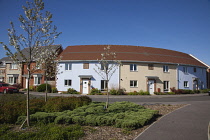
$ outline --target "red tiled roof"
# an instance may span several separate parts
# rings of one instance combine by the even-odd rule
[[[116,60],[127,61],[139,61],[144,62],[159,63],[170,63],[179,64],[194,65],[198,66],[207,67],[206,66],[188,54],[176,51],[158,48],[139,46],[119,45],[110,45],[110,51],[115,52],[117,56]],[[61,53],[62,59],[63,60],[94,60],[101,59],[101,53],[104,52],[104,47],[107,47],[107,45],[80,45],[76,46],[69,46]]]

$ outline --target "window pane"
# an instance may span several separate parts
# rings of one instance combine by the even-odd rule
[[[71,86],[71,80],[68,80],[68,85]]]
[[[133,81],[130,81],[130,87],[133,87]]]
[[[148,64],[148,68],[149,70],[153,70],[154,68],[153,64]]]
[[[83,69],[89,69],[89,63],[84,63],[83,65]]]

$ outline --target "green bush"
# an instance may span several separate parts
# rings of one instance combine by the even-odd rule
[[[100,90],[96,88],[92,88],[89,94],[92,95],[102,95],[101,91]]]
[[[110,95],[124,95],[125,94],[125,90],[123,89],[116,89],[112,88],[109,92]]]
[[[127,93],[129,95],[149,95],[151,94],[147,91],[140,90],[139,92],[135,91]]]
[[[42,84],[40,85],[35,89],[39,92],[45,92],[46,90],[46,84]],[[51,85],[49,84],[47,84],[47,88],[48,92],[51,92]]]
[[[71,111],[65,111],[61,113],[63,114],[57,115],[57,116],[54,121],[57,124],[67,124],[76,123],[81,125],[100,126],[110,126],[110,125],[118,127],[125,128],[130,130],[138,128],[149,122],[158,112],[158,111],[151,110],[149,109],[145,109],[144,107],[134,103],[128,102],[117,102],[110,105],[108,109],[109,110],[104,109],[104,103],[92,103],[89,105],[80,107]]]
[[[81,106],[90,104],[92,101],[89,97],[85,96],[80,96],[82,97],[58,97],[50,98],[46,103],[44,107],[44,110],[47,112],[60,112],[66,110],[72,110],[78,107],[82,107]]]
[[[210,90],[210,89],[204,89],[199,91],[201,92],[199,93],[208,93]]]
[[[56,87],[52,87],[51,90],[52,93],[57,93],[58,91]]]
[[[21,99],[15,96],[17,101],[13,100],[13,98],[10,99],[6,98],[10,96],[1,96],[8,102],[2,102],[0,105],[0,123],[14,123],[16,122],[18,117],[21,116],[26,115],[26,103],[25,98],[21,98]],[[31,100],[30,98],[30,112],[33,113],[37,112],[38,111],[43,111],[42,108],[43,107],[45,103],[43,99],[32,98]]]
[[[84,136],[84,132],[82,128],[78,125],[62,126],[51,124],[47,125],[42,125],[37,127],[39,128],[31,127],[32,131],[18,131],[18,132],[11,130],[13,128],[7,125],[1,125],[0,128],[0,139],[5,140],[29,140],[27,139],[34,140],[73,140],[77,140],[82,137]]]
[[[81,94],[75,90],[76,89],[70,88],[67,90],[67,94]]]
[[[147,91],[140,90],[138,93],[140,94],[138,95],[149,95],[151,94]]]

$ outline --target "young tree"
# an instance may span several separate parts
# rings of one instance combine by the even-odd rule
[[[27,70],[28,74],[27,79],[28,79],[27,96],[27,117],[23,124],[24,124],[26,121],[28,126],[30,126],[30,121],[29,100],[29,83],[31,75],[33,71],[31,67],[32,62],[36,61],[36,64],[39,66],[42,62],[42,58],[43,53],[39,53],[46,49],[45,47],[40,47],[43,46],[49,46],[53,44],[54,43],[54,39],[58,37],[61,33],[56,31],[57,27],[52,25],[52,15],[51,13],[47,11],[43,11],[44,9],[44,2],[41,0],[34,0],[33,2],[29,2],[29,1],[26,2],[26,6],[22,6],[23,9],[25,14],[19,16],[19,19],[21,26],[20,26],[22,30],[22,34],[18,34],[13,23],[14,22],[10,22],[11,26],[11,29],[8,29],[8,33],[9,39],[9,46],[7,45],[2,42],[1,43],[7,52],[6,54],[16,63],[19,64],[22,62],[27,65]],[[23,48],[28,48],[27,51],[28,51],[26,56],[21,50],[25,49]],[[12,51],[9,47],[10,46],[13,46],[17,52],[13,53]]]
[[[56,75],[58,70],[57,69],[59,60],[62,59],[60,58],[62,57],[58,58],[58,56],[60,53],[61,46],[57,46],[57,45],[53,47],[48,47],[48,49],[46,49],[43,53],[42,51],[43,55],[42,56],[43,58],[41,59],[42,61],[41,67],[44,72],[44,75],[46,84],[45,97],[45,101],[47,101],[48,86],[46,85],[48,85],[48,81],[53,78],[55,78]]]
[[[97,69],[94,69],[96,73],[98,73],[102,78],[103,79],[105,80],[106,84],[105,83],[106,87],[106,92],[107,96],[106,109],[108,108],[109,100],[109,81],[114,73],[115,73],[116,69],[121,65],[121,62],[118,60],[116,60],[116,54],[115,52],[111,52],[110,50],[111,46],[108,45],[107,47],[104,47],[104,51],[105,52],[101,53],[101,58],[102,59],[98,60],[99,64],[96,64]]]

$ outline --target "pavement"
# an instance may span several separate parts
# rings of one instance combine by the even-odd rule
[[[210,130],[209,126],[210,124],[210,96],[207,94],[195,94],[191,95],[180,95],[148,96],[110,96],[110,102],[120,101],[127,100],[135,102],[141,104],[147,104],[145,103],[153,104],[157,103],[168,104],[187,104],[187,105],[177,110],[162,117],[162,118],[155,122],[143,132],[136,137],[135,140],[210,140],[209,134]],[[96,95],[92,96],[88,96],[94,101],[106,101],[106,96],[99,96]],[[71,95],[49,94],[51,96],[73,96]],[[38,95],[45,95],[42,93],[31,93]],[[75,96],[81,96],[80,94]]]

